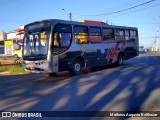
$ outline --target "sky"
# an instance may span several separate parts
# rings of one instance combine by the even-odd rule
[[[50,19],[58,19],[69,20],[68,15],[71,11],[73,19],[71,20],[75,21],[82,20],[82,19],[87,20],[96,20],[106,22],[109,24],[123,26],[137,27],[139,31],[139,37],[140,45],[143,45],[145,47],[150,47],[151,45],[151,41],[155,40],[156,33],[158,27],[160,30],[160,0],[0,0],[0,31],[8,32],[9,31],[16,29],[29,23],[32,22],[39,20]],[[63,10],[61,9],[65,9],[65,11]]]

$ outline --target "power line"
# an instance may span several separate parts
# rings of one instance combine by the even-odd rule
[[[150,8],[157,6],[159,6],[160,4],[159,2],[158,4],[157,4],[147,7],[133,11],[122,14],[110,17],[109,17],[106,19],[110,18],[113,18],[125,15],[137,12]],[[158,23],[148,23],[142,22],[144,23],[139,23],[142,24],[160,24]],[[96,16],[98,17],[94,16],[97,18],[105,19],[107,18],[105,17],[104,17]],[[116,21],[117,21],[117,20],[116,19]]]
[[[114,14],[120,13],[126,11],[133,9],[138,7],[143,6],[147,4],[149,4],[157,0],[151,0],[146,2],[145,2],[138,5],[137,5],[127,8],[120,10],[108,13],[96,14],[98,15],[94,14],[96,15],[86,15],[78,14],[76,15],[83,16],[102,16]],[[76,14],[75,12],[74,14]]]
[[[114,14],[126,11],[132,9],[145,5],[155,1],[157,0],[150,0],[150,1],[137,5],[132,7],[121,10],[109,13],[107,14]]]
[[[146,9],[160,5],[160,3],[155,5],[154,5],[144,8],[140,9],[130,12],[124,14],[118,15],[111,17],[110,18],[116,17],[128,14],[136,12],[141,11],[145,9]],[[29,22],[31,21],[27,21],[15,20],[0,20],[0,21],[11,22]],[[160,24],[160,23],[148,23],[142,22],[140,23],[139,21],[139,24]],[[151,1],[156,1],[154,0],[150,0],[151,3]],[[137,24],[138,24],[137,20],[136,23]],[[145,3],[149,3],[148,2],[150,1],[147,2]],[[14,0],[12,0],[12,1],[13,1]],[[144,3],[143,2],[143,4],[144,4]],[[98,17],[98,16],[97,15],[97,17]],[[134,22],[135,22],[135,21],[134,20]]]
[[[136,3],[137,5],[138,2],[142,2],[144,0],[138,1],[140,0],[129,0],[125,1],[126,0],[122,1],[118,4],[116,4],[113,6],[106,7],[108,8],[106,10],[106,8],[98,12],[98,11],[96,12],[101,13],[107,13],[111,11],[116,11],[118,8],[118,10],[123,8],[127,6],[134,6],[132,5]],[[118,3],[118,2],[117,1],[117,3]]]
[[[122,14],[114,16],[115,17],[126,15],[128,14],[137,12],[150,8],[157,6],[159,6],[160,4],[160,3],[158,4],[157,4],[147,7],[133,11]],[[112,18],[114,17],[109,17]]]
[[[116,22],[120,22],[127,23],[125,22],[129,23],[128,22],[132,23],[141,24],[160,24],[159,22],[153,22],[139,21],[117,21],[116,19]],[[27,21],[17,20],[0,20],[0,21],[9,22],[29,22],[31,21]],[[67,18],[66,17],[66,16],[62,18],[61,19]],[[160,5],[160,4],[159,3],[159,5]],[[113,20],[113,22],[114,22],[114,21]]]

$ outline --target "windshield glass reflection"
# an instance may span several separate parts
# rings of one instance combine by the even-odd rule
[[[48,45],[50,37],[50,31],[51,33],[50,29],[45,29],[47,30],[32,32],[28,32],[25,34],[24,43],[24,56],[36,56],[43,55],[47,55]]]

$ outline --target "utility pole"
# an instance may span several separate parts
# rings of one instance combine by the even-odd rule
[[[157,28],[156,40],[155,45],[155,51],[158,51],[159,41],[158,42],[159,36],[159,29]]]
[[[153,51],[158,51],[159,49],[159,29],[160,27],[157,27],[157,30],[155,40],[153,40],[151,47]],[[160,16],[159,17],[160,19]]]
[[[154,51],[154,38],[151,42],[151,51]]]
[[[69,20],[72,21],[72,13],[70,11],[69,16]]]
[[[61,9],[67,14],[67,16],[70,21],[72,21],[72,13],[70,12],[69,14],[65,9]]]

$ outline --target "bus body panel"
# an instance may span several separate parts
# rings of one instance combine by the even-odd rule
[[[24,70],[34,73],[41,73],[39,72],[47,73],[48,71],[48,67],[47,69],[48,64],[47,60],[42,60],[30,61],[26,60],[24,61],[23,59],[22,66],[24,69]]]
[[[76,59],[80,59],[83,63],[83,67],[90,67],[104,65],[114,63],[116,62],[118,58],[118,54],[121,53],[123,54],[125,60],[132,58],[138,55],[139,53],[138,35],[138,31],[137,28],[133,27],[115,26],[105,24],[99,25],[83,23],[75,22],[71,21],[57,20],[49,20],[51,24],[51,32],[49,41],[48,50],[47,60],[42,60],[26,61],[24,60],[23,64],[23,68],[31,72],[39,72],[54,73],[64,71],[68,71],[72,66],[72,65]],[[137,32],[137,41],[124,41],[108,43],[103,42],[103,33],[102,35],[102,39],[101,43],[91,44],[93,43],[83,44],[77,44],[75,41],[74,30],[74,26],[87,26],[88,28],[93,27],[98,27],[101,29],[101,33],[103,28],[110,28],[114,29],[133,30]],[[53,51],[54,48],[52,46],[54,37],[53,36],[54,31],[54,27],[59,24],[67,25],[71,26],[72,30],[71,35],[71,43],[68,49],[62,53],[56,54]],[[30,24],[26,25],[29,26],[29,25]]]
[[[52,54],[52,73],[56,73],[59,72],[59,63],[58,60],[59,62],[58,57],[57,55],[53,56]]]

